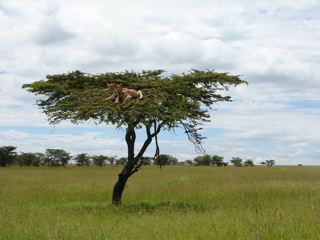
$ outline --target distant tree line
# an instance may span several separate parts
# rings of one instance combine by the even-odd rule
[[[185,165],[204,166],[219,166],[217,167],[224,166],[228,166],[229,162],[224,162],[224,157],[217,155],[202,155],[204,156],[199,156],[193,159],[194,160],[189,160],[185,161]],[[251,167],[255,166],[255,165],[252,159],[250,159],[244,160],[239,157],[233,157],[230,161],[231,164],[236,167]],[[271,166],[275,165],[275,160],[267,160],[264,162],[259,163],[262,165]]]
[[[17,148],[13,146],[2,146],[0,149],[0,167],[5,167],[10,165],[27,166],[46,166],[53,167],[64,166],[71,163],[80,166],[87,166],[94,165],[102,167],[108,165],[124,165],[127,161],[126,157],[117,158],[116,156],[92,155],[85,153],[78,154],[74,156],[62,149],[46,149],[45,153],[35,153],[27,152],[16,153]],[[157,165],[161,166],[170,165],[203,166],[218,166],[216,167],[228,166],[229,163],[224,161],[224,157],[217,155],[204,155],[195,157],[193,160],[187,160],[180,163],[177,158],[170,155],[164,154],[160,154],[156,159],[149,157],[143,157],[141,160],[141,164],[146,165]],[[244,161],[239,157],[233,157],[230,161],[230,163],[237,167],[250,167],[254,166],[253,160],[249,159]],[[259,164],[269,166],[275,165],[275,160],[267,160]]]

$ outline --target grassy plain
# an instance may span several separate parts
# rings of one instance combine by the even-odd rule
[[[12,167],[0,169],[0,239],[58,239],[151,239],[301,239],[320,239],[320,167],[254,167],[250,168],[222,167],[196,167],[176,166],[164,167],[161,171],[158,167],[148,166],[130,178],[124,193],[122,206],[117,208],[110,204],[112,188],[120,167],[107,167],[27,168]]]

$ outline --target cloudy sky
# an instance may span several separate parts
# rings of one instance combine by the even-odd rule
[[[47,74],[63,73],[79,69],[91,73],[111,71],[154,69],[165,69],[168,74],[186,72],[191,69],[210,69],[240,75],[249,82],[249,86],[242,86],[229,91],[235,102],[216,105],[210,123],[205,125],[203,133],[207,138],[204,144],[207,153],[223,155],[227,161],[233,156],[239,156],[244,159],[252,159],[257,163],[263,160],[273,158],[279,164],[291,164],[320,165],[320,0],[270,0],[266,1],[232,0],[228,1],[200,0],[122,1],[86,0],[0,0],[0,145],[16,145],[19,151],[43,151],[48,148],[63,148],[74,154],[82,152],[122,156],[127,152],[123,139],[124,132],[111,126],[96,126],[91,123],[76,125],[65,123],[53,127],[48,125],[46,118],[34,104],[36,98],[20,88],[22,84],[44,79]],[[183,160],[199,155],[179,129],[176,134],[162,133],[160,139],[162,153],[171,154]],[[138,142],[142,142],[144,135],[140,132]],[[152,147],[148,154],[154,153]]]

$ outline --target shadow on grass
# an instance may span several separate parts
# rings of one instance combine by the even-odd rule
[[[187,211],[198,212],[203,212],[211,208],[210,206],[203,204],[193,203],[173,202],[161,202],[153,204],[144,202],[140,203],[132,204],[124,204],[118,207],[120,209],[118,210],[123,210],[127,212],[139,212],[143,211],[148,212],[152,212],[157,210],[174,211],[184,211],[189,212]]]
[[[195,203],[171,202],[163,202],[155,203],[139,202],[141,203],[129,204],[123,204],[117,207],[111,204],[100,204],[76,203],[60,206],[55,207],[56,210],[80,213],[114,212],[134,213],[139,212],[139,213],[143,212],[150,213],[157,211],[164,211],[175,212],[179,211],[184,212],[204,212],[209,210],[213,208],[212,206],[203,204]]]

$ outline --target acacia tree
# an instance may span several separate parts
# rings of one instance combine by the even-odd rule
[[[90,160],[90,156],[86,153],[82,153],[77,155],[72,159],[75,160],[77,166],[89,166],[91,162]]]
[[[238,167],[242,167],[243,165],[243,161],[242,163],[243,160],[239,157],[233,157],[232,160],[229,161],[233,164],[234,164],[234,166]]]
[[[17,154],[15,151],[16,149],[16,147],[12,146],[4,146],[0,147],[0,167],[6,167],[6,166],[11,164],[14,160]]]
[[[248,166],[253,167],[254,165],[254,163],[252,159],[248,159],[244,162],[244,166]]]
[[[92,156],[92,160],[93,164],[94,164],[98,166],[102,167],[107,164],[106,163],[106,162],[108,158],[108,157],[103,155],[99,155],[97,156]]]
[[[54,166],[65,166],[71,158],[70,154],[64,150],[62,149],[46,149],[46,151],[44,159],[44,163],[45,165],[53,167]]]
[[[275,160],[270,159],[272,160],[267,160],[265,161],[266,165],[267,166],[271,167],[275,165]]]
[[[210,116],[208,111],[213,104],[217,102],[231,101],[231,96],[222,96],[222,91],[245,82],[236,76],[225,73],[218,73],[214,71],[203,71],[193,70],[188,73],[179,75],[163,76],[163,70],[153,70],[155,71],[131,72],[111,72],[93,75],[77,71],[64,74],[52,75],[47,75],[46,79],[22,86],[31,92],[44,97],[38,100],[37,104],[47,116],[50,124],[56,124],[63,120],[69,120],[76,124],[84,121],[93,120],[97,123],[109,124],[125,129],[125,140],[127,144],[127,161],[119,175],[113,190],[112,201],[115,205],[120,204],[123,191],[128,178],[138,171],[143,163],[142,157],[148,147],[154,139],[157,145],[157,136],[161,130],[172,130],[179,127],[183,128],[188,138],[198,149],[202,149],[201,144],[204,138],[199,131],[201,123],[208,121]],[[106,85],[111,83],[120,84],[125,87],[143,91],[143,98],[139,100],[130,100],[120,103],[106,99],[108,96],[105,90]],[[136,130],[145,128],[146,137],[141,147],[135,152]],[[158,146],[155,155],[160,155]]]
[[[155,165],[159,165],[160,167],[164,165],[177,165],[178,163],[178,159],[170,155],[164,154],[160,154],[155,160],[154,158],[154,163]]]
[[[211,155],[212,164],[215,166],[225,166],[227,165],[224,161],[223,163],[224,157],[217,155],[213,155],[212,157]]]
[[[210,155],[206,154],[207,155],[199,156],[194,158],[195,165],[202,166],[200,165],[208,166],[212,164],[212,160]]]

